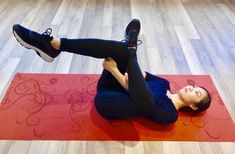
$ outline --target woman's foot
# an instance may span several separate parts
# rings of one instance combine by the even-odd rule
[[[138,43],[137,45],[138,39],[138,37],[141,27],[140,21],[137,19],[132,19],[132,20],[127,26],[125,33],[125,37],[128,43],[128,47],[131,48],[135,48],[136,50]],[[141,41],[140,45],[142,43]]]
[[[30,30],[18,24],[14,24],[16,25],[13,25],[13,33],[17,41],[26,48],[35,50],[38,55],[44,60],[48,62],[52,62],[56,56],[57,57],[60,53],[61,52],[59,49],[60,44],[60,40],[56,39],[55,39],[51,36],[50,35],[52,31],[51,27],[50,29],[49,27],[44,33],[40,34],[36,32]]]

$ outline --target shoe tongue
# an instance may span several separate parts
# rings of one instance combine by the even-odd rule
[[[44,34],[39,34],[35,32],[31,31],[33,32],[30,32],[30,34],[31,38],[32,38],[38,41],[42,41],[42,39],[46,41],[50,41],[54,38],[52,36]]]
[[[50,41],[54,38],[53,37],[48,35],[42,34],[42,36],[45,40]]]

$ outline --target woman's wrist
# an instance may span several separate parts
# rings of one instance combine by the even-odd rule
[[[118,68],[115,68],[111,70],[110,73],[113,74],[119,72]]]
[[[125,77],[118,69],[119,68],[115,68],[110,71],[111,73],[122,86],[123,87],[128,91],[128,83]]]

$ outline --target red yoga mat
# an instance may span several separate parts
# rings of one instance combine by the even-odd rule
[[[139,116],[131,119],[119,120],[114,120],[108,121],[102,118],[97,112],[94,105],[94,97],[96,93],[96,87],[100,74],[45,74],[17,73],[12,80],[0,106],[0,139],[41,140],[92,140],[149,141],[228,141],[230,142],[235,141],[235,126],[209,75],[157,75],[169,80],[172,93],[177,91],[188,84],[193,85],[203,86],[209,89],[212,97],[211,107],[207,111],[197,115],[179,112],[179,116],[178,121],[173,124],[165,125],[158,124],[152,121]]]

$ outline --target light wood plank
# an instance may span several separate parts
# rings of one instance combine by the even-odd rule
[[[7,87],[8,87],[10,83],[12,78],[13,78],[13,72],[18,64],[20,59],[18,58],[12,58],[8,59],[6,63],[0,68],[0,102],[1,102],[4,96],[6,91],[7,91]]]
[[[51,153],[56,154],[62,154],[67,153],[68,149],[68,142],[66,141],[50,141],[47,151],[48,154],[53,154]]]
[[[163,146],[164,154],[170,154],[174,153],[175,154],[179,154],[183,153],[183,148],[180,143],[181,142],[172,142],[166,141],[168,142],[163,142]]]
[[[48,150],[49,145],[51,141],[31,141],[28,149],[27,153],[32,154],[46,154]],[[38,150],[35,150],[36,149]]]
[[[185,29],[181,27],[177,26],[175,26],[175,29],[180,43],[185,56],[188,64],[191,70],[192,74],[205,74],[205,72],[204,72],[199,60],[198,59],[197,55],[192,46],[189,40],[189,38],[185,31]]]
[[[233,24],[234,26],[235,24],[235,15],[225,4],[221,3],[217,4],[218,7],[219,5],[219,7],[224,13]]]
[[[185,28],[187,32],[190,39],[200,39],[200,38],[192,22],[191,21],[191,20],[185,9],[182,4],[180,0],[176,0],[177,5],[179,10],[179,14],[181,17],[183,21],[183,25]]]
[[[84,141],[69,141],[68,144],[68,149],[67,154],[86,154],[86,142]]]
[[[10,144],[8,151],[9,150],[7,153],[9,154],[22,153],[27,153],[28,149],[30,145],[31,141],[12,141]]]
[[[139,154],[143,154],[144,152],[144,142],[143,141],[139,141],[137,142],[130,142],[132,143],[125,142],[125,146],[126,144],[125,149],[125,153],[130,154],[128,153]]]
[[[64,0],[62,1],[61,1],[60,5],[56,14],[52,22],[52,25],[60,25],[62,22],[66,14],[66,12],[68,9],[69,2],[72,0]]]

